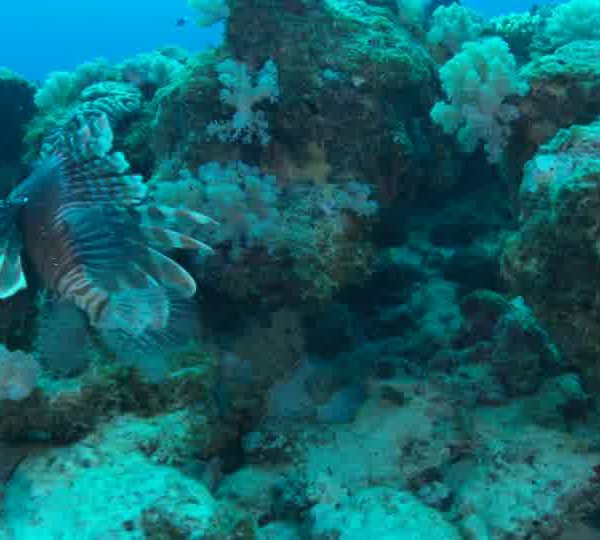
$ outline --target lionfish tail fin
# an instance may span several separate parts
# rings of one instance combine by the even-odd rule
[[[94,323],[97,328],[109,331],[115,330],[124,331],[133,337],[140,336],[152,330],[162,330],[168,325],[170,311],[170,302],[166,292],[162,287],[155,286],[137,289],[132,288],[122,290],[111,295],[102,313]]]

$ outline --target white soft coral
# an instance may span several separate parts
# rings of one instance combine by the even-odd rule
[[[464,42],[477,39],[483,30],[484,22],[483,18],[473,10],[460,4],[452,4],[448,6],[440,6],[433,12],[432,17],[431,27],[427,35],[427,42],[433,45],[441,45],[448,49],[452,54],[458,52]]]
[[[213,136],[224,142],[240,141],[246,145],[257,139],[262,146],[268,144],[270,138],[267,119],[264,111],[256,110],[254,106],[263,101],[275,102],[279,97],[278,71],[276,63],[272,59],[267,60],[259,72],[254,76],[246,64],[232,59],[227,59],[216,66],[219,80],[222,85],[220,96],[221,102],[236,109],[232,119],[224,122],[216,121],[211,123],[207,128],[208,135]]]
[[[509,96],[524,94],[527,90],[527,85],[519,79],[515,59],[505,41],[496,36],[475,42],[466,42],[460,52],[440,68],[441,82],[450,102],[437,102],[431,112],[432,120],[441,126],[446,134],[456,134],[459,142],[464,151],[473,152],[481,141],[491,164],[498,162],[510,134],[510,124],[518,115],[517,107],[506,102]]]

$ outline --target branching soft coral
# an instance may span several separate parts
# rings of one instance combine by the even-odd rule
[[[287,290],[295,290],[291,295],[322,299],[329,298],[341,284],[365,273],[370,252],[367,243],[360,238],[363,225],[378,212],[378,205],[372,198],[372,189],[368,184],[352,181],[337,185],[308,183],[295,185],[284,190],[279,187],[274,176],[265,175],[258,168],[239,162],[211,162],[200,167],[197,175],[184,171],[177,181],[152,180],[151,193],[158,203],[201,211],[219,222],[209,241],[219,255],[211,262],[218,266],[225,263],[235,271],[223,271],[222,265],[214,274],[220,276],[219,288],[237,299],[260,290],[263,284],[285,281]]]
[[[271,140],[268,131],[268,123],[264,112],[255,110],[255,105],[263,101],[275,102],[279,97],[278,71],[274,60],[268,60],[254,78],[247,65],[229,58],[216,66],[218,77],[223,87],[220,94],[221,101],[228,106],[234,107],[236,111],[230,120],[212,122],[207,128],[208,135],[213,136],[224,142],[240,141],[249,145],[256,137],[261,145],[266,145]]]
[[[261,247],[269,251],[273,249],[276,229],[281,227],[280,214],[278,207],[281,191],[277,186],[275,177],[262,174],[258,168],[237,161],[225,163],[211,162],[200,167],[196,176],[188,171],[183,171],[180,179],[174,182],[159,182],[154,188],[154,195],[161,203],[187,207],[194,210],[202,208],[204,212],[220,223],[215,229],[211,243],[217,247],[227,247],[231,258],[238,261],[248,249]]]
[[[431,111],[431,117],[434,122],[442,127],[446,134],[456,134],[460,145],[465,152],[472,152],[482,142],[490,163],[498,162],[510,134],[510,124],[518,115],[517,107],[506,102],[507,97],[524,94],[527,90],[527,85],[519,79],[515,58],[510,51],[507,43],[500,38],[493,37],[476,42],[467,42],[460,51],[440,69],[441,81],[450,102],[437,102]]]
[[[148,87],[156,89],[166,86],[181,76],[185,71],[184,64],[178,60],[157,52],[142,53],[135,56],[124,61],[118,65],[118,69],[123,80],[132,84],[138,87]]]
[[[446,6],[439,6],[433,13],[432,18],[431,27],[427,35],[427,41],[433,45],[440,45],[444,47],[453,54],[458,52],[464,42],[473,40],[478,38],[483,29],[484,21],[482,17],[473,10],[456,3]]]

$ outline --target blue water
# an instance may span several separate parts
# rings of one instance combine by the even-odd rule
[[[549,0],[543,0],[539,1],[533,0],[504,0],[500,1],[478,0],[463,0],[463,4],[471,7],[486,16],[493,16],[506,13],[524,11],[530,9],[535,5],[539,5],[549,3],[554,3]]]
[[[182,16],[190,15],[186,0],[84,0],[56,0],[49,2],[41,0],[21,0],[17,2],[3,2],[0,23],[0,66],[6,66],[32,79],[42,79],[51,70],[70,70],[83,62],[99,57],[104,57],[114,62],[137,53],[151,50],[163,45],[176,44],[191,50],[196,50],[220,41],[222,29],[218,27],[201,30],[192,23],[180,28],[174,23]]]
[[[56,0],[49,2],[42,0],[21,0],[3,3],[0,24],[0,66],[7,66],[31,79],[43,79],[48,72],[54,70],[70,70],[80,63],[99,57],[104,57],[111,61],[118,61],[126,57],[164,45],[177,44],[194,51],[219,42],[222,33],[220,27],[199,30],[193,23],[180,28],[175,25],[176,19],[190,14],[185,0]],[[526,10],[535,4],[544,3],[531,0],[505,0],[501,2],[491,2],[484,0],[468,0],[463,3],[471,6],[487,16],[514,11]]]

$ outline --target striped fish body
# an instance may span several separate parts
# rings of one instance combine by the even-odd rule
[[[23,240],[23,251],[48,289],[57,293],[57,281],[56,276],[65,271],[64,264],[64,237],[68,234],[66,224],[61,224],[57,219],[60,208],[60,171],[54,167],[48,167],[44,165],[23,182],[16,195],[23,203],[18,222]]]
[[[26,285],[20,262],[21,252],[28,258],[48,289],[61,299],[70,301],[85,312],[92,326],[137,337],[150,333],[156,335],[169,324],[173,299],[192,297],[196,289],[195,280],[167,254],[174,248],[211,250],[188,234],[199,226],[213,221],[200,214],[145,204],[146,187],[139,176],[116,172],[110,159],[98,159],[79,164],[55,155],[41,163],[31,175],[11,193],[4,210],[0,209],[0,228],[10,233],[0,251],[0,298],[9,296]]]
[[[31,176],[24,181],[12,197],[23,202],[18,222],[23,240],[23,252],[43,282],[44,286],[60,298],[74,303],[85,312],[92,321],[108,302],[108,293],[95,286],[91,280],[86,278],[86,260],[78,251],[76,231],[69,222],[65,206],[63,189],[68,188],[65,181],[65,172],[60,159],[53,158],[38,166]]]

